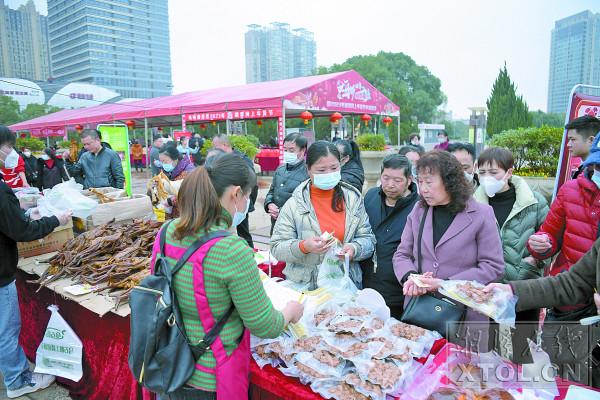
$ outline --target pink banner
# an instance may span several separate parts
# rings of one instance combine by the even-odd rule
[[[279,117],[278,120],[278,136],[279,156],[279,160],[281,165],[283,162],[283,156],[284,150],[283,150],[285,134],[285,129],[284,124],[283,117]]]
[[[286,109],[303,109],[321,111],[336,111],[356,113],[361,113],[398,116],[399,108],[355,71],[349,71],[337,77],[326,80],[308,88],[285,96],[284,105]]]
[[[184,114],[183,120],[189,122],[206,122],[213,121],[236,120],[277,118],[282,115],[281,109],[270,108],[266,109],[253,109],[234,111],[212,112],[198,113]]]
[[[192,137],[192,133],[188,131],[179,131],[175,130],[174,132],[173,130],[173,136],[176,141],[182,137],[186,137],[190,138]]]
[[[33,137],[43,138],[57,136],[65,136],[65,129],[63,128],[42,128],[40,129],[31,129],[30,132]]]

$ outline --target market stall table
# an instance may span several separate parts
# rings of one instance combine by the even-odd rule
[[[16,283],[19,294],[22,324],[20,341],[29,360],[35,360],[36,351],[43,337],[50,315],[47,307],[52,304],[58,305],[60,313],[77,334],[83,343],[83,377],[78,383],[62,378],[57,379],[58,384],[68,389],[71,397],[85,399],[150,399],[154,397],[141,389],[131,374],[127,364],[130,328],[128,306],[122,306],[115,313],[110,303],[102,296],[89,294],[80,299],[66,298],[62,289],[67,283],[58,281],[50,288],[44,287],[38,292],[38,285],[26,282],[34,279],[44,267],[35,261],[52,256],[48,254],[40,257],[20,260]],[[309,386],[303,385],[297,379],[286,376],[278,370],[269,366],[262,369],[252,359],[250,378],[250,391],[253,400],[273,400],[277,399],[298,400],[322,400],[321,396],[313,392]],[[575,383],[557,379],[560,394],[557,399],[564,399],[569,386]],[[433,346],[431,354],[436,354],[445,344],[445,340],[438,340]],[[424,363],[426,359],[420,359],[419,362]]]
[[[36,351],[44,335],[50,315],[48,306],[54,304],[58,305],[60,313],[80,338],[83,344],[83,378],[78,382],[57,377],[58,384],[68,389],[71,397],[91,400],[112,399],[143,399],[143,394],[129,370],[127,361],[128,355],[130,330],[128,306],[121,306],[116,313],[112,311],[110,303],[98,295],[84,295],[81,300],[70,299],[57,292],[62,285],[59,280],[54,290],[44,287],[38,292],[39,285],[26,282],[38,278],[34,271],[44,267],[35,263],[37,259],[48,258],[50,254],[38,257],[20,260],[16,283],[18,290],[22,324],[20,341],[28,358],[34,362],[36,355]]]

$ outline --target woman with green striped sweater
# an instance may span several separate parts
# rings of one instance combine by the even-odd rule
[[[186,386],[168,397],[172,399],[205,399],[246,398],[248,392],[250,351],[249,346],[249,332],[258,337],[273,338],[280,335],[288,322],[296,322],[302,315],[303,306],[296,302],[289,302],[281,312],[274,309],[262,286],[253,253],[244,240],[234,235],[213,239],[196,252],[174,278],[174,289],[183,317],[185,332],[192,343],[198,343],[210,330],[216,321],[233,305],[235,309],[227,321],[218,338],[206,353],[198,359],[194,373]],[[208,233],[227,230],[243,221],[247,213],[251,189],[256,185],[256,177],[240,156],[229,154],[217,159],[211,167],[197,169],[188,176],[182,185],[178,195],[180,218],[168,225],[165,255],[174,263],[195,241]]]

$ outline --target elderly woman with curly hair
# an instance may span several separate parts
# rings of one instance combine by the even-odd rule
[[[503,250],[493,210],[489,205],[481,204],[472,198],[473,187],[465,178],[461,164],[448,152],[434,150],[424,155],[417,163],[418,184],[421,198],[409,216],[398,248],[393,258],[393,265],[396,276],[403,285],[406,307],[411,298],[437,291],[442,280],[461,280],[476,281],[484,285],[497,280],[502,276],[504,269]],[[486,351],[488,344],[488,318],[468,309],[464,322],[477,322],[476,326],[467,324],[460,330],[458,336],[449,339],[469,346],[472,350]],[[425,288],[417,286],[413,280],[408,278],[410,274],[416,274],[419,268],[419,254],[420,258],[421,272],[427,277],[421,280],[429,287]]]

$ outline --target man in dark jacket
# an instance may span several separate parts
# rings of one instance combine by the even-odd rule
[[[247,217],[237,227],[237,234],[246,241],[251,248],[253,248],[253,240],[249,228],[249,213],[255,210],[254,206],[258,195],[258,185],[252,189],[250,196],[250,203]],[[212,141],[213,147],[222,150],[227,153],[235,153],[244,159],[252,171],[255,171],[253,161],[246,155],[233,148],[227,135],[222,134],[214,137]]]
[[[271,235],[280,210],[289,199],[296,187],[309,178],[306,165],[305,158],[307,147],[307,139],[299,133],[291,133],[284,140],[284,164],[278,167],[273,178],[272,184],[265,199],[264,206],[265,211],[271,216]]]
[[[46,148],[38,160],[38,176],[37,185],[40,190],[51,189],[58,184],[68,181],[69,177],[63,160],[58,158],[53,148]]]
[[[99,133],[97,130],[88,129],[83,132],[81,138],[83,144],[86,151],[80,158],[79,161],[73,164],[67,161],[67,167],[68,171],[71,176],[84,176],[84,188],[88,188],[111,187],[119,189],[123,189],[125,185],[125,179],[121,159],[118,154],[109,148],[102,145]],[[63,152],[63,159],[68,160],[70,155],[69,151]]]
[[[376,237],[376,250],[372,260],[366,260],[361,263],[364,287],[374,289],[382,295],[391,311],[392,316],[399,319],[402,315],[404,302],[403,289],[395,275],[392,262],[392,258],[398,247],[408,217],[418,199],[417,190],[412,178],[410,161],[404,156],[392,154],[384,157],[381,173],[381,187],[375,187],[370,189],[365,196],[364,202],[371,226]]]
[[[63,213],[50,217],[45,217],[34,221],[27,217],[20,207],[19,202],[10,187],[4,183],[0,177],[0,327],[0,372],[3,377],[8,397],[13,398],[37,391],[47,387],[54,381],[54,376],[44,374],[32,373],[22,348],[19,344],[20,322],[20,312],[15,281],[15,277],[18,261],[17,241],[23,242],[40,239],[49,234],[61,224],[66,224],[70,219],[70,213]],[[13,162],[16,153],[14,147],[16,137],[8,128],[0,125],[0,167],[3,168],[8,164]]]

